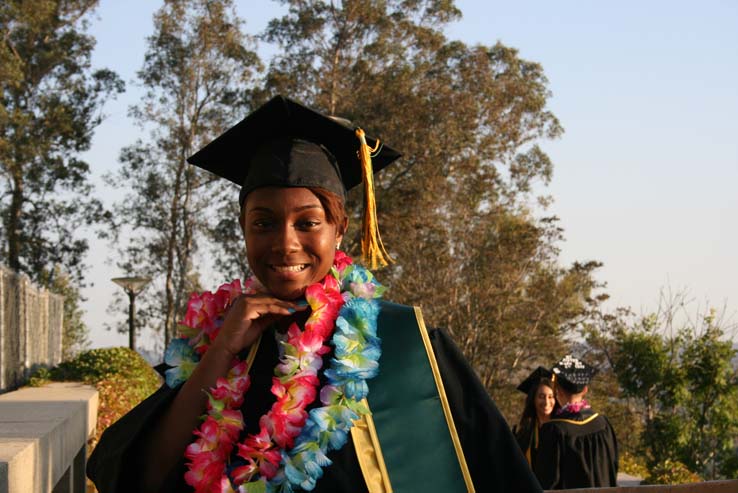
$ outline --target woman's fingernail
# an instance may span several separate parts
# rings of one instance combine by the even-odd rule
[[[308,306],[308,302],[305,300],[300,300],[295,302],[296,305],[301,307]]]
[[[288,307],[288,311],[291,313],[295,313],[296,311],[295,309],[290,307],[289,309]]]

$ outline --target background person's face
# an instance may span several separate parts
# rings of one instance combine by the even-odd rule
[[[540,385],[536,394],[535,403],[536,410],[539,415],[547,416],[552,413],[555,403],[554,393],[552,389],[546,385]]]
[[[283,299],[294,299],[302,296],[307,286],[319,281],[328,274],[333,262],[336,246],[342,237],[335,225],[327,222],[324,210],[318,198],[307,188],[266,187],[253,190],[246,199],[243,225],[249,266],[259,280],[275,297]]]

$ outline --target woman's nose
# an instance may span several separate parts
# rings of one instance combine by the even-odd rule
[[[273,250],[282,253],[288,253],[300,250],[300,241],[297,232],[293,226],[289,224],[286,224],[279,229],[278,236],[275,240],[276,240],[273,245]]]

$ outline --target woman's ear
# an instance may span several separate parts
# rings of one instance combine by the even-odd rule
[[[339,249],[341,241],[342,241],[344,235],[347,230],[348,226],[348,218],[344,216],[343,224],[338,224],[336,228],[336,249]]]

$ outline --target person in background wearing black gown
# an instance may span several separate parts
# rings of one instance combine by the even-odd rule
[[[583,488],[592,487],[615,487],[618,468],[618,446],[614,430],[605,416],[594,411],[585,399],[590,381],[598,370],[571,355],[567,355],[552,368],[556,397],[562,408],[541,428],[538,458],[535,467],[535,473],[542,487],[547,490]]]
[[[551,380],[552,372],[543,367],[537,367],[516,389],[526,394],[525,406],[519,424],[513,428],[513,432],[519,445],[530,465],[534,469],[538,452],[540,428],[543,424],[549,421],[552,416],[560,407],[554,395],[554,386]]]
[[[191,297],[181,334],[165,351],[166,384],[104,432],[88,462],[87,473],[101,493],[146,492],[288,493],[303,491],[318,493],[383,493],[542,492],[507,424],[465,358],[443,330],[427,330],[420,309],[380,300],[383,290],[371,273],[338,250],[348,222],[344,205],[347,190],[363,184],[365,196],[362,230],[362,255],[371,269],[383,250],[376,227],[372,175],[398,158],[400,154],[347,122],[320,114],[286,97],[276,96],[187,160],[240,186],[241,223],[253,277],[241,288],[237,280],[214,292]]]

